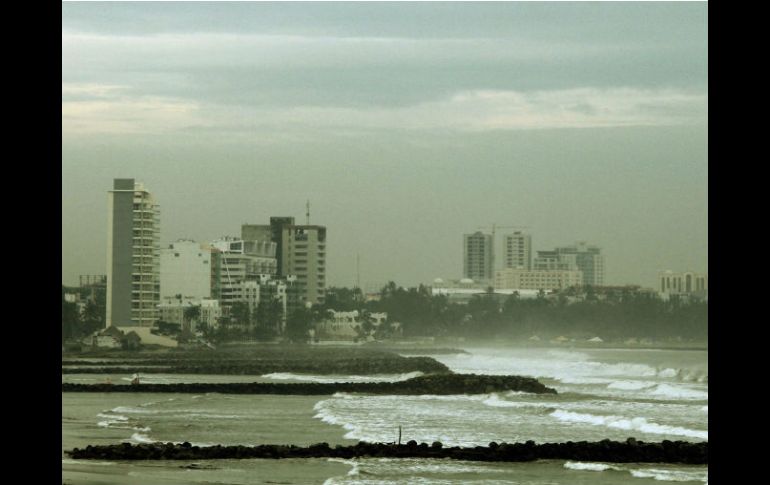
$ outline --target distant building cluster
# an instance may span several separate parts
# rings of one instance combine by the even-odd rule
[[[262,302],[281,314],[278,332],[284,331],[287,317],[294,309],[324,303],[326,288],[326,230],[325,226],[296,224],[294,217],[271,217],[268,224],[243,224],[240,236],[227,236],[205,243],[180,238],[165,248],[160,247],[160,207],[147,189],[132,179],[115,179],[113,189],[108,192],[107,276],[81,277],[81,284],[107,284],[106,326],[150,328],[160,321],[171,324],[190,325],[190,309],[194,307],[195,321],[214,327],[240,302],[253,313]]]
[[[499,269],[495,267],[495,234],[486,234],[478,231],[472,234],[464,234],[463,259],[463,278],[472,280],[480,285],[491,286],[497,289],[540,290],[556,290],[578,285],[602,286],[604,282],[604,258],[599,247],[582,242],[545,251],[537,251],[537,256],[533,258],[531,235],[518,231],[503,236],[503,267]]]
[[[595,298],[604,299],[606,293],[625,291],[635,294],[657,294],[664,299],[674,298],[707,299],[708,291],[708,275],[690,272],[676,273],[669,271],[659,272],[659,289],[643,289],[632,285],[621,287],[605,287],[605,261],[600,247],[580,241],[572,245],[557,247],[552,250],[539,250],[533,255],[532,236],[521,231],[503,235],[503,250],[502,269],[495,266],[495,225],[491,234],[478,231],[463,236],[463,278],[454,280],[434,279],[432,286],[432,295],[445,295],[454,301],[463,303],[482,293],[502,297],[515,293],[522,298],[530,298],[558,293],[565,296],[565,290],[571,289],[569,300],[581,300],[585,298],[585,289],[590,287]]]
[[[143,339],[152,337],[148,332],[159,324],[176,326],[189,334],[196,331],[195,324],[215,329],[220,323],[246,311],[257,319],[269,320],[275,335],[284,334],[288,317],[297,309],[323,304],[326,298],[327,227],[308,224],[301,225],[291,216],[270,217],[267,224],[242,224],[239,236],[225,236],[206,242],[178,239],[166,247],[160,247],[160,207],[149,190],[132,179],[115,179],[113,189],[108,191],[107,275],[80,275],[80,288],[91,290],[91,301],[97,291],[106,291],[106,328],[115,327],[130,333],[133,328]],[[659,287],[655,289],[604,286],[605,262],[600,247],[583,242],[534,252],[531,234],[515,231],[503,235],[502,257],[498,267],[495,257],[496,240],[494,224],[491,234],[480,231],[463,235],[463,268],[461,280],[435,279],[431,287],[432,295],[443,295],[462,304],[483,293],[501,299],[514,295],[520,298],[556,297],[581,300],[589,294],[598,300],[619,292],[634,293],[656,292],[662,297],[707,299],[708,276],[700,273],[663,271],[659,273]],[[398,331],[398,323],[383,325],[387,315],[333,312],[316,328],[317,335],[367,339],[376,332]],[[64,296],[67,302],[76,303],[82,314],[87,303],[79,294],[69,293]],[[116,345],[125,343],[115,330],[111,333],[93,336]],[[364,296],[365,301],[379,300],[380,293],[368,291]],[[510,229],[523,226],[501,226]]]

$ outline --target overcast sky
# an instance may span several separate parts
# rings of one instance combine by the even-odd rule
[[[658,269],[708,271],[707,3],[347,3],[62,3],[62,282],[75,285],[79,274],[106,274],[107,193],[114,178],[134,178],[145,183],[161,205],[161,244],[185,237],[205,242],[223,235],[239,235],[241,223],[267,223],[270,216],[295,216],[303,224],[306,199],[311,201],[311,223],[328,226],[328,286],[352,286],[356,280],[356,254],[360,254],[361,283],[367,288],[393,280],[403,285],[462,277],[462,235],[484,226],[526,226],[536,251],[584,240],[604,248],[607,284],[635,283],[653,287]]]

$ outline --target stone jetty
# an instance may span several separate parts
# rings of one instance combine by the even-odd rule
[[[647,443],[630,438],[624,442],[606,440],[595,442],[536,443],[530,440],[525,443],[491,443],[487,446],[467,447],[445,447],[439,441],[431,444],[410,441],[405,444],[359,442],[351,446],[339,445],[332,447],[325,443],[302,447],[291,445],[225,446],[220,445],[201,447],[186,443],[118,444],[114,445],[88,446],[84,449],[76,448],[66,453],[74,459],[141,460],[191,460],[259,458],[263,459],[335,457],[347,459],[364,457],[457,459],[462,460],[494,462],[520,462],[547,459],[624,463],[661,463],[708,464],[708,442],[663,441]]]
[[[329,395],[339,392],[376,394],[409,395],[435,394],[440,395],[463,394],[479,394],[497,392],[516,391],[543,394],[556,394],[555,390],[530,377],[464,374],[436,374],[416,377],[407,380],[391,382],[349,382],[327,383],[203,383],[144,384],[127,385],[62,383],[62,392],[93,392],[192,393],[306,395]]]

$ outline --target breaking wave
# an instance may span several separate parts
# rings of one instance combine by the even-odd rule
[[[663,383],[665,384],[659,384],[655,389],[650,392],[650,394],[675,399],[687,399],[708,400],[708,393],[706,392],[688,388],[681,385],[673,385]]]
[[[138,443],[153,443],[157,441],[152,439],[148,436],[148,435],[137,432],[133,434],[132,435],[130,439]]]
[[[424,375],[419,371],[415,371],[409,373],[397,374],[361,376],[359,375],[332,375],[326,376],[297,374],[293,373],[274,373],[263,375],[262,377],[277,380],[291,380],[307,382],[326,383],[353,382],[394,382],[406,380]]]
[[[698,471],[681,470],[659,469],[636,469],[629,471],[633,477],[642,478],[653,478],[654,480],[665,481],[683,482],[696,481],[708,482],[708,470]]]
[[[584,423],[599,426],[604,426],[612,428],[637,431],[645,433],[678,436],[683,436],[708,440],[708,431],[694,430],[687,428],[663,425],[647,421],[644,417],[627,418],[620,416],[604,416],[582,413],[577,413],[558,409],[549,415],[559,420],[567,422]]]
[[[611,469],[618,470],[619,468],[613,466],[608,464],[603,463],[585,462],[572,462],[568,461],[563,466],[568,469],[578,470],[599,471],[603,471]]]
[[[656,385],[657,383],[649,381],[643,381],[623,380],[621,381],[614,381],[607,385],[607,389],[630,390],[640,390],[652,387]]]

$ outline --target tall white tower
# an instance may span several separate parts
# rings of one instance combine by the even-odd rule
[[[157,319],[157,305],[160,299],[159,264],[159,218],[160,210],[151,193],[133,179],[115,179],[113,190],[108,191],[107,279],[106,326],[152,326]]]

